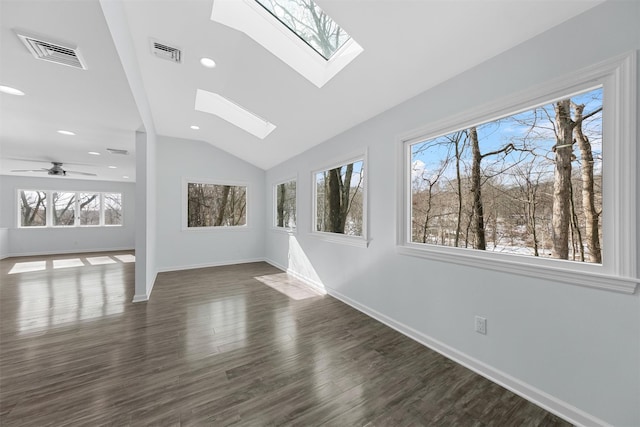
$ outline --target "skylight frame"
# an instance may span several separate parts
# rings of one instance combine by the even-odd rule
[[[201,89],[197,89],[195,103],[195,110],[215,115],[228,122],[261,139],[265,138],[277,127],[274,124],[259,116],[240,105],[219,94]]]
[[[365,50],[352,37],[327,60],[312,49],[293,32],[276,18],[255,0],[215,0],[213,4],[210,19],[244,33],[320,89]]]
[[[332,50],[331,54],[327,57],[306,38],[294,28],[293,28],[276,14],[275,11],[270,10],[263,2],[269,0],[253,0],[259,5],[268,13],[272,16],[282,25],[290,31],[315,52],[323,58],[324,60],[329,61],[334,55],[338,53],[343,46],[352,38],[343,28],[339,26],[335,20],[331,17],[313,0],[308,0],[326,15],[346,36],[346,39],[338,45]],[[285,6],[279,5],[282,8],[286,10]],[[287,10],[288,13],[293,14],[290,10]]]

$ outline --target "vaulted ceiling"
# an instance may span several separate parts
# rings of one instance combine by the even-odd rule
[[[465,1],[435,0],[372,0],[368,1],[316,0],[319,5],[364,48],[364,52],[320,89],[245,34],[210,20],[213,0],[123,0],[123,6],[128,25],[121,27],[107,24],[99,0],[70,1],[0,0],[0,85],[15,87],[26,93],[23,97],[0,93],[0,174],[48,176],[34,172],[16,173],[10,170],[47,168],[50,161],[62,161],[67,169],[96,173],[95,179],[121,181],[135,180],[135,131],[142,129],[142,122],[111,34],[126,33],[133,42],[135,55],[157,134],[205,141],[265,170],[458,74],[602,2],[598,0],[557,0],[552,3],[537,0]],[[193,109],[197,89],[218,93],[275,124],[277,129],[262,140],[221,119]],[[76,45],[87,65],[86,71],[35,59],[16,35],[16,31],[23,31],[49,39]],[[151,54],[150,38],[182,49],[182,63],[173,63]],[[200,65],[200,57],[213,58],[218,66],[211,69]],[[107,153],[106,147],[129,150],[126,156]],[[60,135],[57,130],[71,130],[76,136]]]

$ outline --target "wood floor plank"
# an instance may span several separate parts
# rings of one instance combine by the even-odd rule
[[[464,426],[567,426],[564,421],[336,300],[311,289],[265,262],[163,273],[159,273],[150,302],[133,304],[134,264],[121,261],[121,252],[4,259],[0,263],[0,424],[4,426],[85,426],[89,425],[146,426],[260,426],[264,425],[393,426],[449,425]],[[87,258],[97,257],[113,263],[92,266]]]

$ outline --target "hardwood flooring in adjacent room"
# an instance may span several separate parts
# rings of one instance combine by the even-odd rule
[[[150,302],[132,304],[134,267],[130,253],[90,254],[7,259],[0,262],[0,426],[145,426],[235,425],[432,426],[557,426],[569,424],[329,296],[317,295],[266,262],[159,274]]]

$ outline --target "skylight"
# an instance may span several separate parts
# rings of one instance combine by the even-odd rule
[[[348,34],[340,27],[312,0],[255,0],[277,19],[305,42],[326,60],[330,59],[350,38]]]
[[[197,89],[195,104],[196,110],[212,114],[217,116],[261,139],[263,139],[271,133],[276,127],[276,126],[224,97],[218,94],[206,91],[201,89]]]
[[[212,9],[211,20],[243,32],[294,70],[318,87],[322,87],[363,52],[363,48],[310,0],[214,0]],[[308,23],[318,18],[320,25],[325,25],[327,29],[323,34],[324,46],[319,40],[317,26]],[[306,9],[306,14],[301,10],[305,4],[309,5]],[[296,6],[298,10],[286,9]]]

